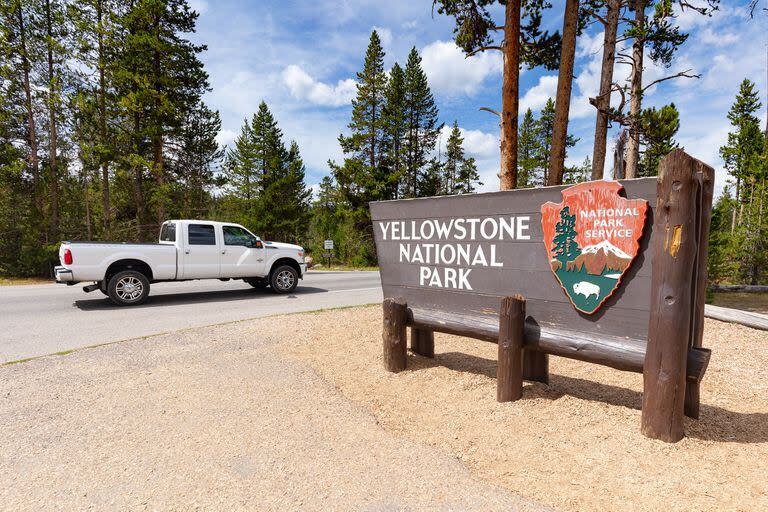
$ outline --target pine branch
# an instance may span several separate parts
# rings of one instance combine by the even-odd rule
[[[495,50],[502,51],[502,47],[500,46],[483,46],[471,51],[467,53],[465,57],[466,58],[470,57],[482,52],[489,50]]]
[[[499,117],[501,117],[501,113],[499,111],[486,107],[480,107],[479,110],[481,111],[485,111],[496,115]]]
[[[690,69],[659,79],[655,80],[650,83],[641,89],[643,92],[654,85],[671,79],[684,77],[685,78],[700,78],[702,74],[690,74]]]

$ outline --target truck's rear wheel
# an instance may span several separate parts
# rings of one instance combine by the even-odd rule
[[[131,270],[127,270],[118,273],[111,277],[108,286],[108,294],[113,303],[120,306],[137,305],[143,303],[149,295],[150,287],[149,281],[145,275],[139,272]]]
[[[298,283],[298,272],[293,267],[286,265],[282,265],[273,270],[270,277],[270,283],[271,287],[274,292],[283,294],[292,292],[296,287]]]

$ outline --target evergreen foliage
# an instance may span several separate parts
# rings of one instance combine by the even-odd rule
[[[674,103],[661,107],[658,111],[655,107],[644,109],[641,114],[638,125],[640,133],[640,140],[643,147],[641,151],[641,158],[638,168],[638,176],[643,177],[658,175],[658,166],[662,158],[674,149],[680,146],[674,139],[680,126],[679,115]]]
[[[569,207],[565,205],[560,212],[560,218],[555,227],[555,234],[553,240],[554,247],[553,252],[557,260],[564,266],[567,262],[575,260],[581,253],[581,250],[576,239],[577,234],[575,230],[576,214],[571,215]]]

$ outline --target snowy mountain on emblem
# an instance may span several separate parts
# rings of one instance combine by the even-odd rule
[[[606,240],[600,241],[600,243],[582,248],[581,253],[576,259],[567,263],[567,270],[571,271],[585,268],[588,273],[594,275],[601,275],[609,271],[615,271],[622,272],[628,268],[632,260],[632,257]]]
[[[587,246],[582,249],[582,253],[596,253],[601,250],[605,252],[613,254],[620,258],[632,259],[632,257],[623,251],[612,244],[611,244],[609,240],[604,240],[596,245]]]

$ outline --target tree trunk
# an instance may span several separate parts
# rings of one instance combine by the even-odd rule
[[[102,220],[104,235],[105,239],[109,237],[110,223],[110,194],[109,171],[109,164],[108,160],[103,153],[104,147],[107,143],[106,116],[106,91],[105,66],[103,36],[103,24],[102,1],[100,0],[96,3],[97,13],[98,51],[99,91],[99,125],[101,141],[100,163],[101,169],[103,219]]]
[[[610,107],[610,100],[614,69],[616,40],[618,23],[622,0],[611,0],[607,1],[606,21],[604,35],[604,48],[602,62],[599,94],[596,100],[597,115],[596,119],[592,165],[592,180],[603,180],[606,155],[607,137],[607,131],[609,122],[608,111]]]
[[[639,118],[642,102],[642,84],[644,49],[645,40],[642,35],[634,39],[632,54],[631,96],[630,105],[630,130],[628,144],[626,166],[626,179],[636,178],[639,159],[640,134],[639,129]],[[635,0],[634,4],[635,14],[635,30],[641,33],[644,29],[646,0]]]
[[[30,63],[27,53],[25,25],[21,2],[19,2],[17,11],[18,15],[20,38],[20,53],[22,64],[25,99],[25,107],[27,111],[28,131],[28,141],[30,153],[28,158],[31,170],[33,185],[33,191],[35,210],[35,216],[38,217],[43,211],[42,196],[40,192],[40,176],[39,165],[38,144],[32,99],[30,76]]]
[[[157,201],[157,220],[158,226],[165,221],[165,194],[164,187],[165,181],[164,172],[163,149],[163,136],[161,132],[153,136],[153,168],[157,185],[159,189],[159,197]],[[159,77],[161,72],[160,65],[160,53],[156,51],[154,54],[154,62],[155,76]],[[160,111],[161,105],[161,99],[160,98],[161,92],[158,88],[155,92],[156,96],[155,103],[156,114]],[[156,123],[155,130],[161,130],[162,120],[156,116],[154,122]]]
[[[57,102],[56,97],[58,86],[54,77],[53,54],[53,39],[50,1],[46,0],[46,23],[48,39],[46,43],[47,49],[48,80],[49,116],[49,158],[50,180],[49,190],[50,194],[51,208],[50,230],[51,240],[55,240],[58,236],[59,230],[59,193],[57,151],[58,138],[57,131],[56,106]]]
[[[136,204],[136,218],[138,225],[138,230],[137,235],[140,241],[145,241],[146,229],[144,215],[145,210],[143,188],[143,172],[140,164],[133,162],[134,178],[134,200]],[[140,150],[139,144],[136,142],[140,128],[140,119],[138,114],[134,114],[134,146],[133,150],[137,155]]]
[[[547,185],[557,185],[562,184],[563,180],[569,112],[572,88],[579,6],[579,0],[566,0],[561,50],[561,55],[558,80],[552,141],[549,165],[549,173]]]
[[[519,102],[520,38],[520,25],[521,5],[519,0],[509,0],[506,5],[503,53],[502,111],[501,120],[501,154],[500,177],[500,190],[509,190],[516,188],[517,178],[518,114]]]

